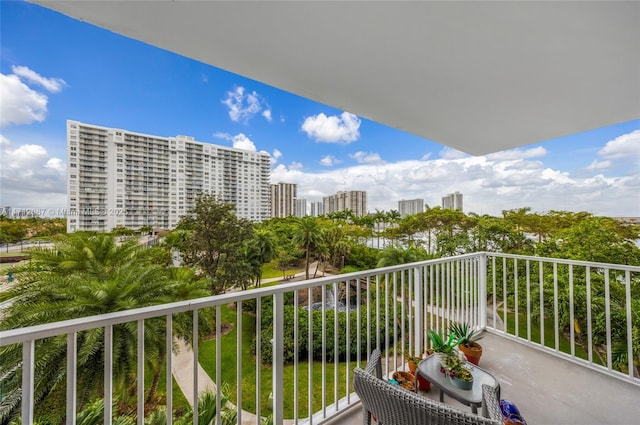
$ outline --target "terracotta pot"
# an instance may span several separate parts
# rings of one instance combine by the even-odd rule
[[[431,386],[430,381],[426,379],[420,375],[418,375],[417,378],[417,384],[418,390],[425,391],[429,391]]]
[[[473,342],[470,346],[460,345],[458,347],[463,353],[468,361],[474,365],[478,365],[481,356],[483,351],[480,344]]]

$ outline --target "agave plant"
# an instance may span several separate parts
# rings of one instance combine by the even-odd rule
[[[477,331],[473,329],[466,323],[453,323],[449,328],[450,334],[453,335],[457,339],[458,345],[462,345],[468,347],[475,345],[482,337],[475,332]]]

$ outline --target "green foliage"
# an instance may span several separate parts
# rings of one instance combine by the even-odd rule
[[[113,236],[109,234],[74,233],[60,239],[53,248],[39,248],[31,251],[32,258],[30,262],[16,271],[16,283],[0,294],[2,301],[11,300],[12,304],[4,309],[0,330],[12,329],[166,303],[179,300],[201,297],[207,295],[206,284],[190,270],[175,270],[154,264],[155,253],[131,241],[117,245]],[[35,398],[38,414],[47,405],[46,400],[62,387],[65,380],[66,338],[62,336],[38,340],[35,349]],[[90,398],[101,391],[104,353],[104,327],[77,333],[78,352],[77,363],[80,406]],[[120,366],[114,369],[114,385],[121,394],[129,395],[135,386],[137,327],[135,322],[113,326],[113,361]],[[20,400],[20,365],[23,353],[19,344],[0,348],[0,393],[4,394],[0,408],[0,424],[16,416]],[[164,318],[145,320],[144,344],[148,370],[155,376],[159,374],[165,357]],[[183,335],[187,328],[183,323],[190,315],[174,315],[176,335]],[[149,394],[149,400],[152,396],[153,386]],[[125,396],[123,403],[130,401]]]
[[[325,311],[325,354],[327,362],[336,360],[345,361],[348,355],[351,360],[357,359],[358,345],[351,340],[347,351],[346,330],[348,317],[351,334],[355,335],[357,331],[357,311],[351,311],[348,316],[345,311],[338,311],[338,336],[337,345],[334,339],[335,312],[333,308],[327,307]],[[293,331],[294,327],[295,307],[290,305],[286,305],[283,312],[285,333],[283,342],[284,346],[284,364],[293,363],[296,349]],[[308,330],[309,312],[304,309],[298,309],[298,340],[297,353],[299,359],[306,360],[309,354],[308,345]],[[313,336],[311,358],[319,361],[323,360],[322,331],[322,310],[312,310],[312,332]],[[262,340],[267,341],[271,339],[273,334],[272,322],[273,323],[271,303],[263,303],[262,322]],[[367,319],[371,326],[374,330],[377,311],[372,304],[368,309],[363,305],[360,310],[361,335],[367,335]],[[393,333],[393,323],[385,317],[385,313],[383,309],[380,313],[380,332],[383,336],[386,331]],[[270,344],[262,344],[261,361],[269,365],[272,358],[272,348]],[[359,348],[361,353],[367,353],[367,338],[363,338]],[[255,338],[252,349],[255,353]]]
[[[452,354],[459,343],[455,336],[456,335],[451,334],[445,339],[444,335],[441,333],[432,329],[428,331],[428,336],[431,341],[432,345],[432,349],[437,353],[442,353],[448,355]]]
[[[233,204],[217,199],[214,195],[202,194],[195,201],[195,206],[189,211],[189,215],[183,217],[178,225],[178,230],[186,231],[176,238],[178,243],[182,242],[179,247],[185,264],[201,269],[210,279],[210,290],[212,294],[224,293],[228,289],[236,285],[242,287],[251,277],[252,273],[243,273],[243,268],[246,264],[243,254],[242,249],[246,242],[252,238],[253,232],[252,224],[247,220],[238,218],[234,213],[235,208]]]
[[[469,346],[481,339],[482,339],[482,336],[478,335],[475,330],[470,327],[467,323],[452,323],[449,328],[450,335],[453,335],[459,345]]]

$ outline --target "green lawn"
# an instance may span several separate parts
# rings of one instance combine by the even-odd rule
[[[256,412],[256,359],[252,352],[252,341],[255,334],[255,317],[243,312],[242,367],[242,409],[252,412]],[[229,385],[230,399],[237,404],[237,390],[236,343],[237,338],[236,323],[236,311],[225,306],[221,308],[223,323],[230,323],[234,326],[233,330],[221,338],[222,348],[222,371],[221,382]],[[299,374],[294,381],[294,369],[293,365],[285,366],[283,379],[284,383],[284,413],[286,418],[293,418],[294,382],[298,381],[298,417],[308,417],[308,401],[309,397],[308,388],[309,375],[307,362],[299,362]],[[200,363],[215,382],[216,346],[216,341],[214,339],[199,342],[199,355]],[[272,391],[272,371],[270,365],[261,365],[261,412],[262,416],[270,415],[269,395]],[[312,371],[313,387],[312,395],[313,401],[313,413],[321,409],[323,391],[319,387],[322,381],[322,362],[314,362]],[[327,386],[324,392],[327,404],[331,404],[334,400],[334,364],[327,364],[326,374],[327,378]],[[345,375],[346,363],[339,363],[339,383],[338,387],[339,398],[346,396],[344,373]],[[355,363],[350,362],[351,368],[355,367]],[[263,341],[262,344],[269,344],[269,341]]]
[[[555,350],[555,334],[553,318],[545,318],[544,323],[544,345]],[[519,337],[527,339],[527,319],[526,314],[518,313],[518,329]],[[571,353],[571,341],[563,335],[560,328],[559,341],[559,351],[569,354]],[[531,342],[541,343],[540,327],[539,323],[532,321],[531,326]],[[507,311],[507,332],[515,336],[515,316],[514,312]],[[577,358],[587,359],[588,357],[582,346],[575,344],[575,354]],[[498,313],[500,318],[504,320],[504,313],[501,309]],[[599,357],[594,355],[593,360],[596,363],[600,363]]]
[[[280,279],[283,275],[283,271],[276,268],[277,263],[275,260],[271,262],[263,265],[262,275],[262,279],[275,278],[279,277]],[[304,268],[298,267],[291,267],[284,272],[288,275],[290,274],[299,273],[304,271]]]

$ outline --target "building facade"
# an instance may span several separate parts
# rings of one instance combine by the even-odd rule
[[[307,210],[307,200],[305,199],[297,199],[296,201],[295,216],[300,218],[308,215]]]
[[[67,194],[67,231],[72,232],[78,230],[109,231],[117,226],[138,229],[146,225],[156,229],[173,229],[192,206],[200,193],[216,194],[220,199],[235,205],[237,217],[255,221],[269,219],[270,158],[268,154],[237,149],[200,142],[189,136],[161,137],[67,120]]]
[[[333,212],[337,212],[351,210],[354,216],[364,216],[368,213],[367,208],[367,196],[365,191],[340,191],[334,195],[328,196],[323,198],[323,206],[324,214],[329,214]]]
[[[296,210],[297,188],[297,184],[279,182],[279,183],[271,185],[271,217],[275,217],[282,218],[294,215]]]
[[[442,199],[442,209],[452,209],[456,210],[463,211],[463,196],[460,192],[456,192],[445,196]]]
[[[324,202],[311,202],[310,205],[310,215],[314,217],[320,216],[324,214],[323,203]]]
[[[398,212],[400,213],[401,219],[409,215],[413,215],[424,211],[424,199],[414,199],[412,200],[402,200],[398,201]]]

